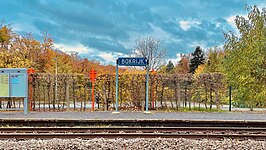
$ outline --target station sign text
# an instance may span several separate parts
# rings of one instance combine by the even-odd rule
[[[120,66],[147,66],[147,59],[145,58],[118,58],[118,60],[117,64]]]

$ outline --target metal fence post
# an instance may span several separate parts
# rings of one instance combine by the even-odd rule
[[[229,86],[229,110],[230,112],[232,108],[230,107],[232,107],[231,102],[232,104],[232,86]]]
[[[118,112],[118,58],[116,61],[116,112]]]
[[[148,85],[149,75],[149,60],[147,60],[147,68],[146,81],[146,112],[148,112],[148,97],[149,99],[148,91],[149,93],[148,89],[149,83]]]

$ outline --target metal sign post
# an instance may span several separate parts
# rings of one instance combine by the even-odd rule
[[[116,65],[116,112],[118,112],[118,60],[117,58]]]
[[[148,113],[148,87],[149,83],[148,85],[149,73],[149,63],[147,59],[147,67],[146,80],[146,113]]]
[[[148,87],[149,83],[148,85],[149,73],[149,61],[145,58],[118,58],[116,61],[116,111],[112,113],[119,113],[118,110],[118,97],[119,99],[118,90],[118,66],[145,66],[147,67],[146,82],[146,112],[143,113],[149,113],[148,110]]]
[[[232,104],[231,106],[232,102],[232,86],[229,86],[229,110],[230,112],[232,108]]]

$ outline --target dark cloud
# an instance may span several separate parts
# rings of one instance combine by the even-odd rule
[[[102,39],[93,37],[88,37],[90,38],[83,39],[81,42],[81,44],[85,45],[85,46],[97,49],[102,51],[109,52],[118,52],[125,53],[127,50],[124,46],[115,41],[106,39]]]
[[[223,33],[229,30],[234,30],[226,19],[233,15],[246,13],[244,6],[245,4],[254,5],[255,1],[241,0],[223,0],[219,1],[209,0],[192,0],[194,1],[180,0],[176,1],[170,0],[143,0],[139,1],[133,0],[118,0],[114,1],[108,0],[81,0],[77,1],[69,0],[30,0],[24,1],[16,0],[8,1],[0,0],[0,19],[4,18],[9,23],[20,25],[19,33],[32,32],[37,38],[41,38],[41,32],[46,31],[53,35],[56,43],[70,45],[81,44],[89,48],[93,48],[101,52],[118,52],[128,54],[133,47],[135,40],[144,36],[155,36],[160,39],[167,50],[167,57],[174,59],[177,53],[191,53],[195,48],[196,44],[200,44],[204,43],[204,46],[209,47],[223,44],[224,40]],[[187,23],[186,29],[180,25],[180,20]],[[100,60],[103,58],[98,57],[96,51],[94,57]],[[259,0],[255,3],[260,4],[264,0]],[[34,27],[33,32],[28,29]]]

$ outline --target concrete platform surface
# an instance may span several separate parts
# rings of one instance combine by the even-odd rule
[[[266,122],[266,112],[214,112],[210,113],[206,112],[154,112],[146,114],[142,112],[128,112],[112,113],[111,111],[107,112],[101,112],[95,111],[97,112],[31,112],[27,115],[24,115],[23,112],[0,112],[0,120],[11,119],[47,119],[51,120],[55,119],[59,119],[82,120],[110,120],[114,119],[115,120],[119,119],[124,120],[245,120],[254,120]]]

